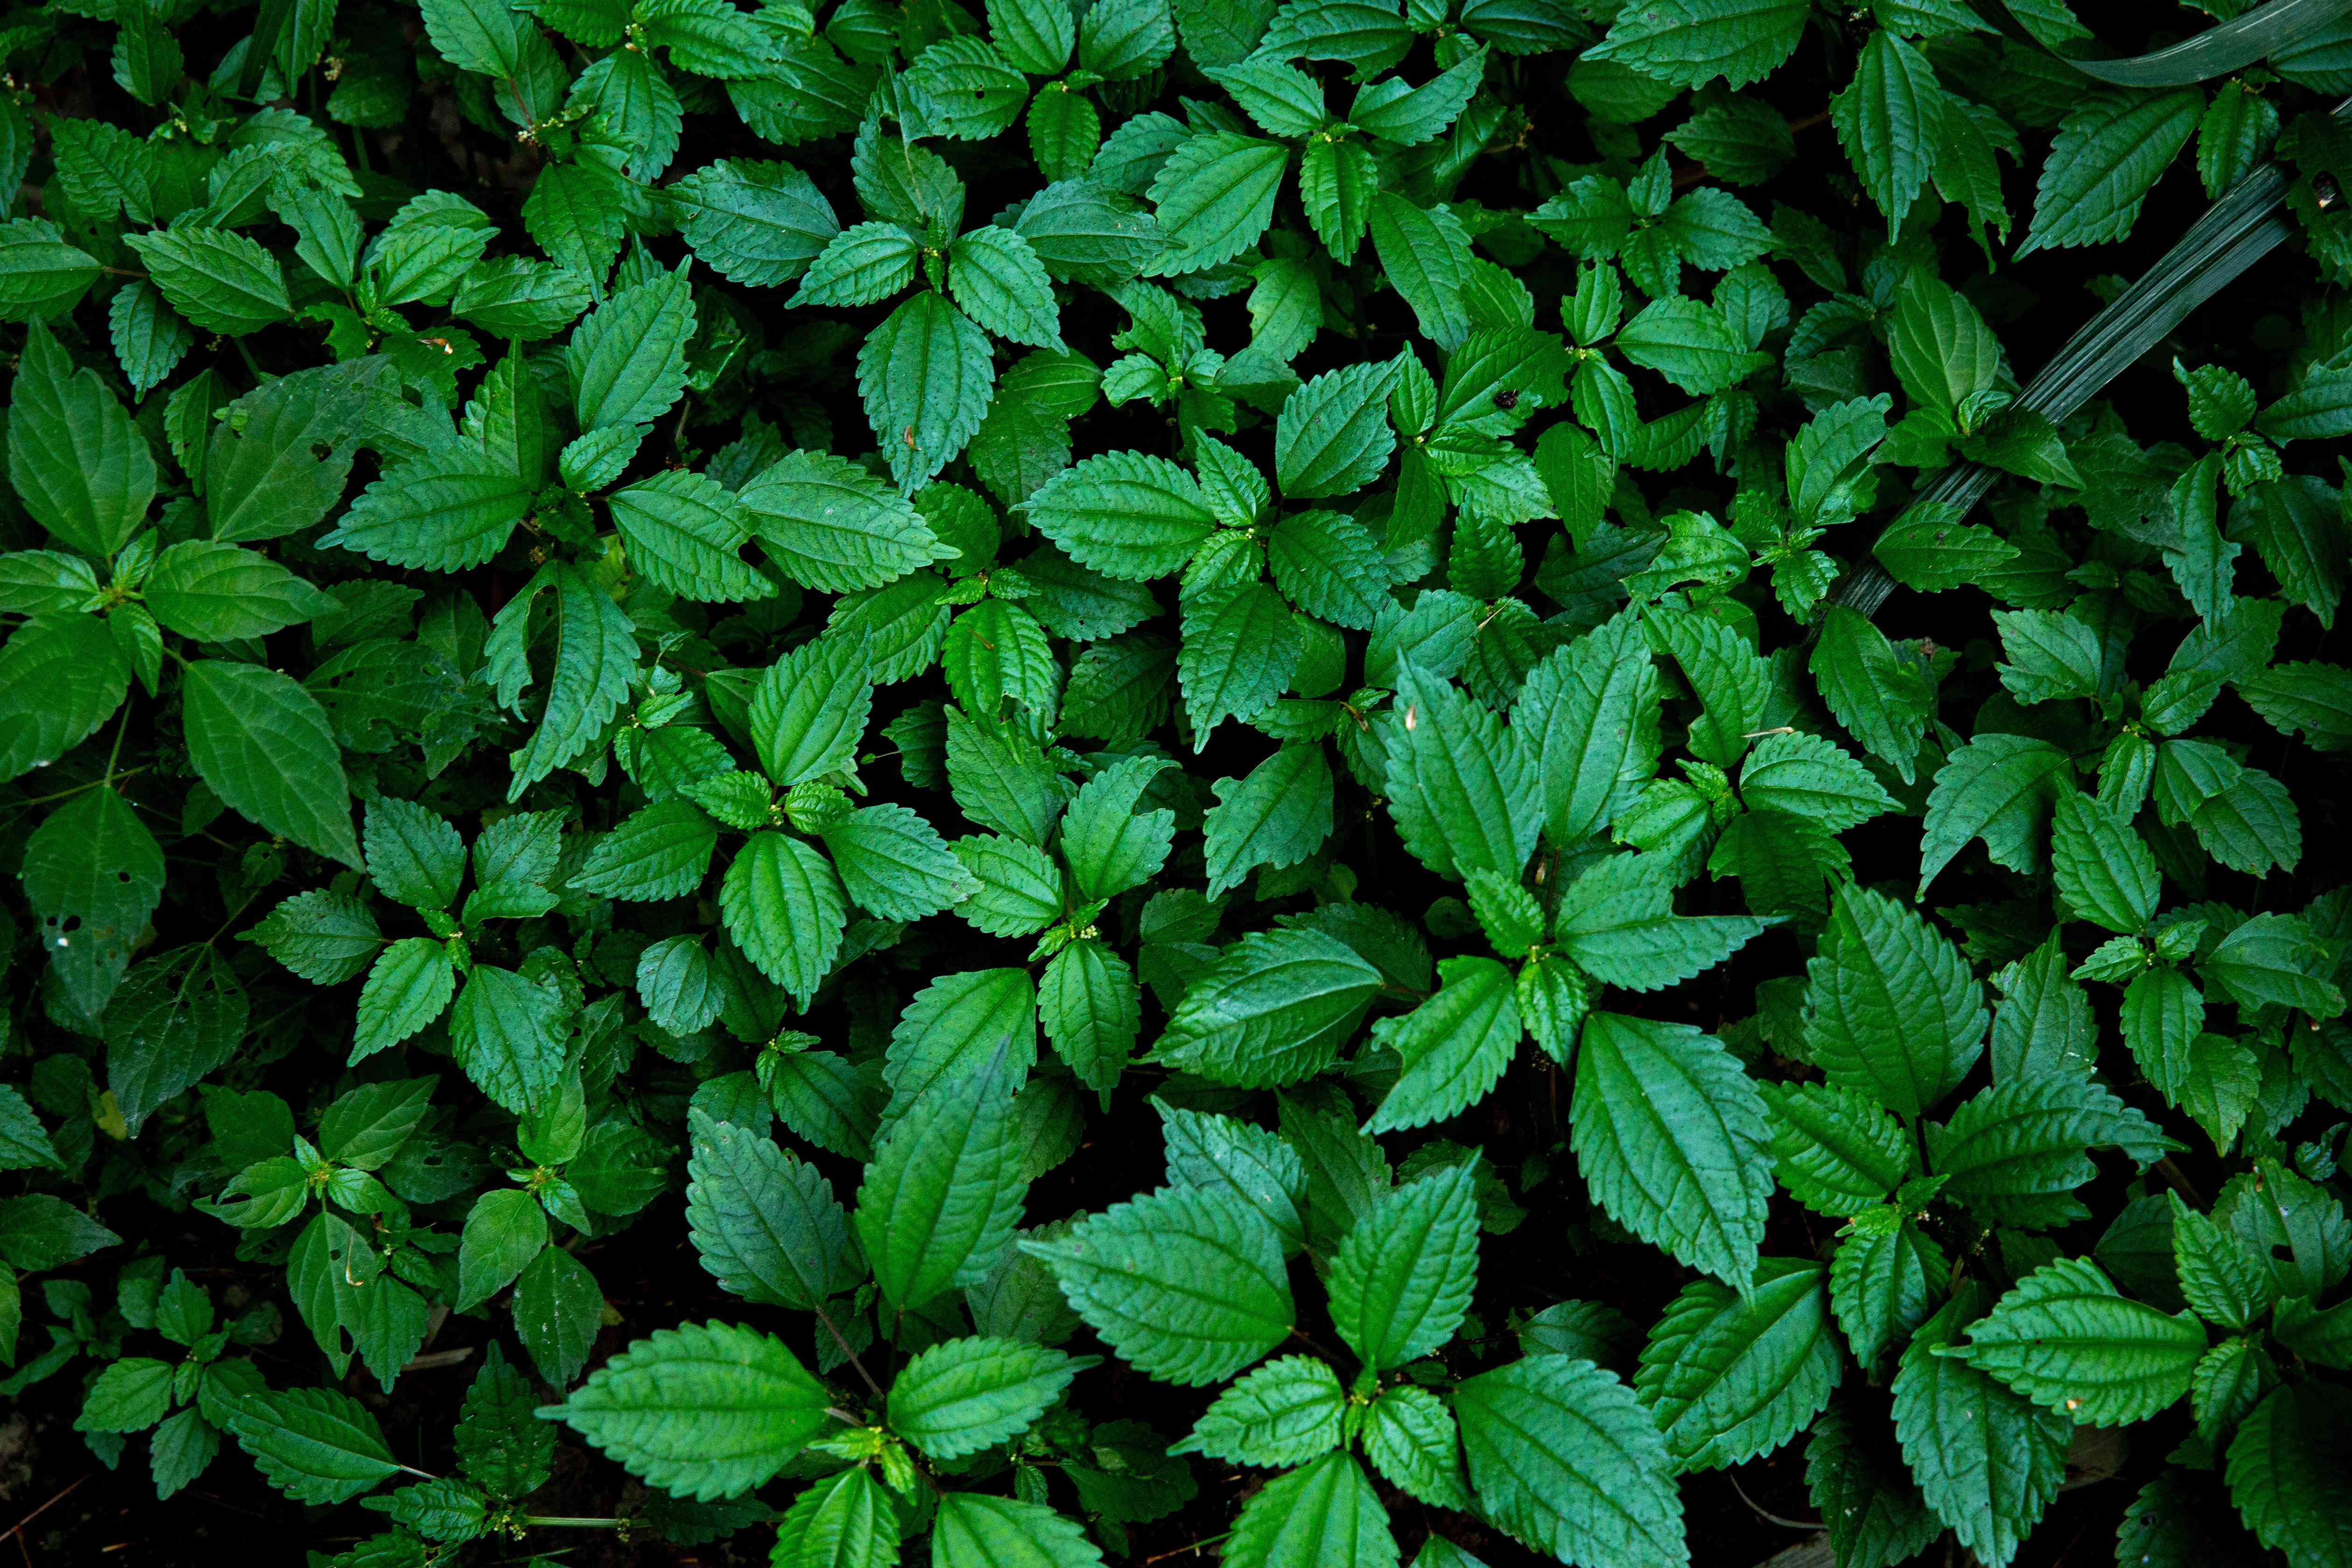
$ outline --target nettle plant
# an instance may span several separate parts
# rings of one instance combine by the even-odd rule
[[[202,1479],[286,1536],[309,1504],[327,1568],[578,1559],[1062,1568],[1212,1551],[1237,1568],[1749,1563],[1765,1521],[1823,1531],[1840,1567],[2073,1561],[2109,1536],[2120,1563],[2352,1564],[2345,773],[2352,673],[2331,639],[2352,563],[2352,5],[2300,0],[2107,16],[1974,0],[54,0],[0,18],[0,344],[11,360],[0,533],[0,852],[7,865],[0,1355],[36,1477],[103,1468],[167,1500]],[[139,1514],[183,1551],[191,1498]]]

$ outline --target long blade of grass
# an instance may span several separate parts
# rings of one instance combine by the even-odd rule
[[[2270,162],[2251,172],[2211,206],[2167,254],[2074,334],[2023,388],[2018,404],[2056,422],[2064,419],[2178,327],[2194,310],[2294,232],[2292,220],[2280,210],[2294,177],[2284,166]],[[1997,480],[1999,471],[1969,462],[1944,471],[1919,492],[1880,538],[1910,522],[1959,522]],[[1895,584],[1875,560],[1845,578],[1835,601],[1873,616]],[[2333,110],[2338,120],[2352,116],[2352,98]]]
[[[2158,51],[2125,58],[2090,58],[2047,48],[2019,23],[2002,0],[1973,0],[1973,9],[2006,34],[2051,54],[2094,79],[2119,86],[2151,89],[2191,85],[2226,76],[2318,37],[2352,8],[2352,0],[2274,0]]]

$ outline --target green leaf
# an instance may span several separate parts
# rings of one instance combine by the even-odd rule
[[[110,1363],[89,1386],[81,1411],[72,1426],[77,1432],[127,1433],[142,1431],[161,1421],[171,1407],[174,1369],[171,1363],[145,1357],[126,1357]]]
[[[2313,1384],[2292,1384],[2273,1391],[2243,1421],[2228,1448],[2226,1474],[2231,1498],[2250,1530],[2265,1549],[2284,1552],[2294,1568],[2318,1568],[2342,1561],[2352,1513],[2338,1482],[2347,1447],[2332,1397]]]
[[[1297,1564],[1351,1563],[1365,1568],[1395,1568],[1400,1557],[1385,1510],[1357,1460],[1344,1453],[1328,1453],[1303,1468],[1274,1479],[1244,1505],[1223,1547],[1223,1560],[1238,1568],[1288,1568]]]
[[[606,1363],[562,1404],[541,1407],[540,1415],[565,1422],[585,1440],[652,1487],[700,1500],[740,1495],[765,1483],[826,1425],[832,1397],[781,1341],[749,1329],[713,1322],[657,1331]]]
[[[533,609],[541,592],[551,589],[555,659],[541,719],[528,743],[510,754],[513,777],[507,798],[517,801],[530,785],[580,757],[598,738],[626,696],[637,653],[635,626],[609,595],[576,567],[550,563],[498,614],[486,650],[500,703],[511,710],[531,678],[525,654]]]
[[[22,1094],[12,1087],[0,1084],[0,1169],[64,1168],[64,1163],[46,1129]]]
[[[1859,55],[1852,84],[1832,98],[1831,115],[1835,132],[1866,192],[1888,220],[1889,237],[1893,238],[1928,179],[1945,118],[1962,112],[1948,97],[1926,57],[1892,30],[1874,30]]]
[[[991,37],[1000,53],[1018,69],[1038,75],[1058,74],[1068,62],[1077,32],[1072,11],[1049,0],[989,0],[985,6]]]
[[[30,1271],[58,1268],[123,1239],[82,1211],[52,1195],[37,1194],[0,1199],[0,1258],[18,1269]]]
[[[1934,704],[1934,689],[1922,666],[1906,658],[1867,618],[1847,606],[1832,605],[1827,612],[1809,665],[1826,707],[1864,749],[1894,767],[1906,784],[1911,782],[1919,744]]]
[[[289,676],[257,666],[206,658],[183,667],[184,713],[190,758],[205,783],[228,805],[266,830],[357,868],[363,863],[350,816],[349,790],[331,726],[315,699]]]
[[[542,1378],[561,1388],[576,1379],[590,1355],[607,1308],[604,1296],[587,1268],[562,1247],[551,1247],[541,1251],[516,1282],[511,1302],[517,1332]]]
[[[913,280],[921,249],[914,237],[896,223],[867,221],[835,235],[810,268],[791,302],[794,305],[862,306],[875,303],[898,292]]]
[[[2242,1234],[2222,1228],[2189,1207],[2176,1193],[2169,1195],[2176,1268],[2182,1295],[2201,1318],[2221,1327],[2243,1329],[2273,1303],[2277,1289],[2260,1255]]]
[[[565,363],[573,384],[575,412],[583,432],[649,424],[666,414],[684,393],[687,378],[686,349],[695,331],[697,317],[685,267],[618,290],[578,325],[566,349]]]
[[[2040,1408],[1965,1362],[1937,1353],[1978,1307],[1973,1289],[1921,1329],[1905,1353],[1893,1384],[1895,1433],[1926,1502],[1965,1546],[1993,1568],[2008,1564],[2063,1483],[2072,1424],[2064,1415]]]
[[[1489,957],[1465,956],[1440,961],[1440,990],[1402,1017],[1381,1020],[1374,1028],[1374,1037],[1402,1057],[1402,1069],[1366,1129],[1376,1132],[1421,1126],[1455,1115],[1484,1099],[1512,1062],[1525,1030],[1511,970]]]
[[[2329,951],[2301,917],[2273,913],[2257,915],[2231,929],[2199,963],[2199,973],[2245,1005],[2275,1005],[2301,1011],[2315,1021],[2332,1017],[2345,1011],[2345,999],[2339,987],[2327,977],[2332,964]]]
[[[1364,217],[1381,266],[1390,283],[1409,304],[1423,334],[1450,352],[1461,348],[1474,325],[1465,295],[1473,261],[1468,235],[1458,218],[1446,207],[1426,208],[1386,190],[1372,194]],[[1377,177],[1376,165],[1366,173],[1367,181]],[[1344,157],[1347,148],[1343,143],[1332,150]]]
[[[680,231],[698,259],[731,282],[756,287],[776,287],[800,278],[839,228],[834,211],[809,176],[785,163],[722,158],[666,187],[682,209]]]
[[[1308,928],[1252,933],[1233,945],[1186,993],[1154,1052],[1156,1058],[1216,1080],[1244,1087],[1271,1087],[1304,1079],[1329,1066],[1383,981],[1381,971],[1333,936]]]
[[[853,463],[824,454],[794,451],[744,483],[736,499],[749,512],[762,547],[793,579],[813,588],[832,592],[877,587],[933,561],[954,558],[953,549],[939,541],[910,502]]]
[[[1800,731],[1765,736],[1751,749],[1739,772],[1739,794],[1750,810],[1774,810],[1807,819],[1829,833],[1842,833],[1895,807],[1896,804],[1864,767],[1832,742]]]
[[[1452,1338],[1467,1310],[1476,1274],[1478,1222],[1471,1166],[1458,1165],[1400,1187],[1350,1230],[1332,1260],[1328,1280],[1333,1322],[1341,1338],[1367,1366],[1381,1372],[1427,1355]]]
[[[1752,1287],[1744,1294],[1710,1280],[1687,1285],[1654,1326],[1634,1380],[1635,1395],[1656,1417],[1669,1455],[1686,1471],[1725,1468],[1771,1452],[1794,1436],[1825,1405],[1840,1377],[1843,1363],[1830,1324],[1828,1291],[1819,1265],[1771,1258],[1759,1264]]]
[[[1027,1429],[1055,1400],[1087,1362],[1045,1347],[982,1337],[951,1340],[934,1346],[909,1361],[892,1382],[886,1417],[891,1429],[935,1459],[953,1459],[998,1444]]]
[[[648,900],[679,897],[701,885],[717,844],[717,828],[704,814],[688,802],[675,800],[659,803],[635,813],[595,844],[581,870],[571,879],[571,886],[593,894],[626,900]]]
[[[474,1202],[464,1226],[458,1256],[459,1285],[455,1305],[459,1311],[476,1308],[512,1282],[549,1243],[550,1234],[547,1215],[532,1194],[520,1188],[500,1188],[484,1194]]]
[[[944,975],[919,992],[906,1007],[892,1035],[882,1074],[892,1091],[886,1127],[910,1105],[950,1084],[964,1072],[983,1070],[1001,1046],[1005,1053],[1004,1068],[1016,1092],[1037,1060],[1035,991],[1026,973],[1019,968],[999,968]]]
[[[2078,1425],[2115,1426],[2146,1418],[2176,1403],[2188,1390],[2191,1373],[2207,1346],[2206,1331],[2191,1314],[2170,1315],[2121,1295],[2088,1258],[2060,1258],[2025,1276],[1989,1315],[1969,1327],[1968,1343],[1949,1352],[2038,1405],[2063,1413]]]
[[[407,1040],[442,1016],[455,992],[457,972],[446,946],[428,938],[412,937],[394,941],[373,964],[360,994],[352,1052],[354,1061]]]
[[[288,968],[313,984],[341,984],[369,967],[386,943],[363,901],[327,889],[318,889],[283,900],[266,920],[245,934],[245,940],[256,942]]]
[[[1769,362],[1769,356],[1748,352],[1745,342],[1720,310],[1691,299],[1670,297],[1652,301],[1619,330],[1614,345],[1631,363],[1656,372],[1679,389],[1697,396],[1725,391]]]
[[[320,542],[353,550],[386,564],[438,571],[461,571],[486,564],[501,550],[529,510],[534,493],[530,479],[499,469],[491,458],[461,446],[429,453],[395,468],[367,488]]]
[[[1185,607],[1182,645],[1178,657],[1179,683],[1199,750],[1224,717],[1250,720],[1266,709],[1292,680],[1304,650],[1304,638],[1297,616],[1270,584],[1254,581],[1211,587],[1192,598]]]
[[[723,487],[700,475],[677,469],[625,488],[608,497],[607,505],[634,569],[655,586],[696,601],[723,603],[773,596],[775,585],[741,559],[738,551],[755,531],[752,517]]]
[[[751,700],[748,722],[764,773],[781,788],[790,787],[850,767],[868,721],[872,694],[865,649],[855,639],[840,637],[819,637],[780,658],[762,677]]]
[[[2075,1193],[2095,1175],[2086,1152],[2094,1145],[2125,1148],[2143,1168],[2175,1146],[2135,1110],[2087,1079],[2069,1074],[1998,1084],[1961,1104],[1947,1125],[1927,1124],[1924,1135],[1931,1166],[1948,1180],[1944,1194],[1991,1222],[2029,1228],[2047,1228],[2089,1216]]]
[[[1591,1195],[1613,1219],[1685,1262],[1737,1286],[1745,1285],[1755,1266],[1771,1188],[1767,1158],[1769,1131],[1763,1101],[1743,1069],[1719,1041],[1691,1027],[1596,1012],[1586,1021],[1577,1063],[1570,1142]]]
[[[1384,1478],[1419,1500],[1439,1507],[1464,1510],[1469,1506],[1469,1495],[1461,1477],[1459,1431],[1451,1410],[1430,1391],[1406,1383],[1386,1390],[1374,1399],[1365,1424],[1363,1440],[1366,1454]],[[1427,1543],[1418,1563],[1429,1562]]]
[[[2131,231],[2144,198],[2194,132],[2205,106],[2202,94],[2190,89],[2164,93],[2098,92],[2068,111],[2041,172],[2032,224],[2019,256],[2040,248],[2104,243],[2123,238]]]
[[[1276,1133],[1228,1117],[1181,1110],[1156,1099],[1152,1104],[1161,1119],[1166,1144],[1168,1183],[1172,1186],[1210,1188],[1235,1197],[1260,1215],[1281,1236],[1286,1249],[1294,1250],[1304,1242],[1299,1210],[1307,1188],[1305,1168],[1297,1150]]]
[[[234,337],[250,334],[285,319],[293,308],[278,260],[256,240],[226,228],[191,226],[124,236],[125,242],[147,266],[149,277],[169,303],[200,331]]]
[[[1899,1114],[1915,1118],[1956,1087],[1981,1053],[1990,1019],[1979,986],[1958,951],[1918,914],[1882,894],[1851,884],[1839,891],[1822,944],[1809,965],[1807,1044],[1832,1083],[1864,1091]]]
[[[1850,1218],[1877,1205],[1911,1174],[1914,1165],[1910,1140],[1895,1116],[1860,1090],[1821,1084],[1764,1084],[1759,1085],[1771,1127],[1773,1153],[1780,1181],[1794,1197],[1819,1214]]]
[[[1285,498],[1294,500],[1345,496],[1356,491],[1383,472],[1396,440],[1388,420],[1387,401],[1397,373],[1392,362],[1359,364],[1312,378],[1286,399],[1277,416],[1276,437],[1276,479]]]
[[[1024,503],[1031,522],[1080,564],[1120,581],[1142,582],[1175,572],[1216,531],[1216,517],[1192,475],[1165,459],[1132,452],[1113,452],[1087,458],[1059,473]]]
[[[940,1568],[1098,1568],[1102,1553],[1078,1525],[1043,1505],[960,1489],[941,1497],[932,1540],[933,1562]]]
[[[2039,837],[2060,784],[2069,776],[2067,754],[2045,742],[2021,735],[1988,731],[1954,752],[1937,773],[1928,801],[1922,843],[1920,892],[1971,838],[1982,838],[1994,863],[2028,873],[2039,868]]]
[[[1198,1453],[1235,1463],[1271,1468],[1295,1466],[1341,1447],[1347,1402],[1337,1375],[1326,1363],[1304,1355],[1276,1359],[1234,1382],[1196,1422],[1190,1436],[1171,1448],[1173,1453]]]
[[[2128,934],[2139,931],[2154,915],[2162,883],[2154,857],[2120,811],[2095,797],[2066,788],[2057,793],[2052,826],[2051,861],[2058,889],[2072,909],[2109,930]]]
[[[1689,725],[1690,752],[1702,760],[1727,768],[1738,761],[1754,732],[1763,728],[1762,716],[1771,688],[1771,670],[1745,637],[1725,622],[1693,613],[1653,612],[1650,623],[1678,663],[1702,705],[1702,715]]]
[[[1720,75],[1734,90],[1766,76],[1783,63],[1796,48],[1809,11],[1799,0],[1656,0],[1620,13],[1602,43],[1583,52],[1586,59],[1616,61],[1659,80],[1687,89],[1703,86]]]
[[[1921,271],[1906,276],[1897,294],[1888,332],[1889,359],[1912,402],[1957,419],[1960,406],[1976,395],[1994,389],[2005,369],[1999,341],[1972,303],[1955,289]]]
[[[915,921],[974,897],[973,884],[953,853],[929,823],[907,806],[889,805],[862,807],[824,830],[822,837],[851,902],[883,920]]]
[[[20,869],[26,901],[38,921],[41,944],[50,956],[50,968],[68,998],[91,1016],[102,1011],[130,963],[131,953],[161,900],[166,879],[164,857],[152,834],[121,794],[102,784],[56,808],[26,840]]]
[[[990,226],[971,230],[950,246],[949,289],[957,305],[980,326],[1011,342],[1041,348],[1063,350],[1058,310],[1046,270],[1027,239],[1010,229]]]
[[[1132,967],[1104,942],[1091,938],[1076,941],[1048,962],[1038,985],[1038,1018],[1055,1050],[1085,1087],[1102,1089],[1113,1087],[1132,1053],[1141,1025],[1141,998]]]
[[[1673,881],[1663,856],[1613,855],[1594,860],[1562,894],[1554,921],[1559,947],[1583,970],[1600,982],[1638,991],[1659,991],[1713,967],[1770,925],[1771,921],[1742,916],[1683,917],[1672,913]]]
[[[805,1488],[779,1519],[772,1562],[775,1568],[889,1568],[897,1560],[900,1530],[889,1498],[870,1467],[854,1466]]]
[[[399,1471],[374,1416],[356,1399],[330,1389],[297,1388],[280,1392],[247,1394],[234,1405],[226,1424],[268,1481],[299,1503],[327,1504],[347,1501]]]
[[[1455,1391],[1454,1403],[1473,1487],[1484,1512],[1517,1539],[1566,1563],[1624,1564],[1626,1568],[1677,1568],[1687,1561],[1681,1500],[1673,1483],[1674,1465],[1654,1420],[1613,1374],[1580,1359],[1539,1355],[1465,1380]]]
[[[993,395],[995,370],[986,334],[942,295],[927,289],[908,300],[867,336],[858,354],[858,384],[872,429],[903,494],[911,494],[961,453],[981,426]]]
[[[1885,1351],[1903,1344],[1934,1311],[1950,1277],[1951,1266],[1942,1248],[1924,1233],[1916,1220],[1897,1218],[1897,1209],[1876,1209],[1850,1227],[1832,1260],[1829,1290],[1831,1303],[1858,1362],[1873,1368]]]
[[[1654,773],[1661,745],[1658,725],[1660,682],[1637,617],[1626,612],[1547,657],[1529,672],[1511,715],[1512,731],[1526,737],[1542,788],[1545,834],[1556,847],[1566,847],[1605,827]]]
[[[1291,153],[1285,145],[1224,131],[1209,131],[1183,142],[1161,167],[1147,194],[1169,246],[1150,268],[1157,276],[1178,276],[1212,268],[1229,261],[1256,243],[1271,221],[1275,200]]]
[[[469,970],[448,1018],[452,1053],[475,1084],[498,1103],[518,1115],[535,1110],[557,1091],[564,1066],[565,1003],[555,991],[511,970],[479,964]],[[425,989],[428,996],[437,992],[429,973],[425,980],[410,979],[409,987]],[[365,1030],[367,1004],[362,994],[362,1026]]]
[[[813,1167],[758,1131],[715,1121],[697,1110],[690,1120],[693,1136],[688,1172],[687,1219],[704,1268],[728,1290],[751,1300],[806,1310],[817,1308],[828,1296],[854,1286],[864,1276],[849,1244],[846,1219],[826,1180]]]
[[[1885,1440],[1862,1431],[1843,1408],[1832,1405],[1813,1424],[1807,1446],[1807,1478],[1811,1497],[1840,1562],[1854,1568],[1888,1568],[1925,1550],[1944,1530],[1940,1521],[1929,1510],[1900,1458]]]
[[[112,556],[142,525],[158,488],[158,469],[146,438],[92,369],[78,369],[47,328],[37,322],[29,328],[10,397],[7,447],[9,479],[33,519],[67,543],[91,555]]]
[[[803,1009],[830,973],[840,948],[847,915],[845,894],[830,863],[812,846],[778,831],[754,833],[726,869],[719,890],[719,910],[727,931],[761,972],[788,991]]]
[[[1384,736],[1391,814],[1407,847],[1437,875],[1457,879],[1482,868],[1516,880],[1541,829],[1542,795],[1535,787],[1527,742],[1499,719],[1448,682],[1420,676],[1408,667],[1398,676],[1404,715]]]
[[[1221,1191],[1195,1187],[1167,1189],[1118,1205],[1080,1222],[1061,1241],[1022,1241],[1021,1249],[1049,1266],[1071,1305],[1120,1357],[1154,1378],[1191,1386],[1223,1381],[1259,1359],[1290,1333],[1294,1312],[1278,1235],[1261,1215],[1241,1198]]]
[[[881,1142],[857,1194],[854,1227],[885,1299],[897,1311],[922,1306],[954,1286],[971,1284],[986,1275],[1013,1238],[1026,1186],[1007,1069],[1000,1060],[989,1060],[913,1100]]]
[[[97,258],[64,241],[56,225],[37,219],[19,218],[0,222],[0,321],[26,321],[56,317],[72,310],[100,273]]]
[[[261,637],[341,608],[341,603],[259,553],[233,545],[188,540],[163,550],[144,584],[149,608],[165,627],[201,641],[224,641]]]

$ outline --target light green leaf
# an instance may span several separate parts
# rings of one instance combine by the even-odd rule
[[[1160,1060],[1236,1087],[1266,1087],[1298,1081],[1328,1067],[1383,982],[1381,972],[1347,945],[1324,932],[1302,928],[1252,933],[1233,945],[1187,991],[1153,1054]]]
[[[659,1331],[609,1361],[562,1404],[540,1408],[541,1417],[563,1421],[589,1443],[652,1487],[702,1500],[741,1495],[765,1483],[832,1419],[825,1411],[834,1399],[781,1341],[744,1327],[710,1323]]]
[[[1483,1511],[1519,1540],[1566,1563],[1643,1568],[1680,1568],[1687,1560],[1681,1500],[1673,1483],[1674,1466],[1653,1418],[1614,1375],[1584,1360],[1539,1355],[1470,1378],[1458,1386],[1454,1401],[1473,1486]]]
[[[886,1417],[891,1429],[935,1459],[953,1459],[998,1444],[1027,1429],[1057,1398],[1087,1360],[1041,1346],[983,1337],[951,1340],[934,1346],[908,1362],[891,1383]]]
[[[1586,1021],[1577,1061],[1570,1144],[1592,1198],[1617,1221],[1681,1260],[1738,1287],[1746,1285],[1754,1268],[1771,1189],[1765,1103],[1738,1061],[1717,1039],[1688,1026],[1596,1012]]]
[[[2061,1258],[2030,1273],[1981,1320],[1969,1326],[1968,1342],[1948,1352],[2038,1405],[2063,1413],[2078,1425],[2113,1426],[2146,1419],[2175,1403],[2188,1392],[2191,1373],[2207,1346],[2206,1331],[2190,1313],[2173,1315],[2120,1295],[2095,1265],[2084,1258]]]
[[[881,1142],[858,1192],[854,1227],[887,1302],[898,1311],[924,1305],[953,1287],[977,1282],[993,1267],[1018,1228],[1025,1186],[1009,1068],[999,1058],[988,1059],[913,1100]]]
[[[248,1394],[236,1402],[228,1416],[227,1426],[268,1481],[299,1503],[324,1504],[346,1501],[398,1471],[376,1420],[357,1399],[330,1389],[298,1388],[274,1393]]]
[[[12,388],[7,431],[8,478],[33,519],[67,543],[93,556],[111,557],[143,522],[158,486],[158,470],[149,443],[120,402],[90,368],[78,369],[47,327],[37,322],[29,328]]]
[[[1072,1306],[1122,1358],[1155,1378],[1196,1386],[1226,1379],[1265,1354],[1291,1331],[1293,1308],[1277,1232],[1244,1199],[1221,1191],[1195,1187],[1167,1189],[1119,1205],[1082,1221],[1059,1241],[1024,1241],[1021,1248],[1050,1267]]]
[[[1476,1274],[1478,1224],[1472,1165],[1454,1166],[1398,1188],[1350,1230],[1332,1260],[1328,1281],[1334,1325],[1342,1339],[1369,1368],[1383,1372],[1426,1355],[1452,1338],[1468,1308]]]
[[[1808,1045],[1833,1084],[1864,1091],[1903,1116],[1916,1117],[1958,1084],[1981,1053],[1990,1019],[1979,985],[1958,951],[1918,914],[1884,895],[1851,884],[1837,894],[1827,931],[1808,968]]]
[[[1726,1468],[1771,1452],[1796,1436],[1827,1403],[1844,1364],[1832,1328],[1823,1270],[1816,1264],[1769,1258],[1759,1266],[1753,1284],[1746,1294],[1706,1279],[1685,1286],[1653,1329],[1634,1380],[1635,1394],[1655,1415],[1670,1455],[1687,1471]]]
[[[1358,1462],[1346,1453],[1328,1453],[1302,1468],[1279,1476],[1256,1493],[1244,1507],[1223,1550],[1223,1561],[1239,1568],[1285,1568],[1346,1563],[1360,1568],[1396,1568],[1400,1556],[1383,1506]]]
[[[1169,247],[1150,267],[1157,276],[1179,276],[1226,263],[1256,243],[1271,221],[1276,196],[1291,153],[1283,144],[1223,131],[1210,131],[1194,136],[1179,146],[1160,170],[1148,193]]]
[[[357,868],[363,864],[350,816],[349,789],[331,725],[316,700],[290,677],[258,666],[206,658],[183,667],[184,717],[190,757],[205,783],[228,805],[266,830]]]
[[[1455,1115],[1484,1099],[1512,1062],[1525,1030],[1511,970],[1491,958],[1466,955],[1439,962],[1440,990],[1403,1016],[1382,1020],[1373,1028],[1376,1040],[1398,1052],[1403,1061],[1396,1080],[1366,1127],[1375,1132],[1421,1126]]]
[[[1273,1361],[1234,1382],[1196,1422],[1191,1435],[1170,1449],[1174,1453],[1198,1453],[1235,1463],[1272,1468],[1297,1465],[1341,1447],[1347,1401],[1336,1373],[1326,1363],[1307,1356],[1288,1356]]]
[[[993,395],[995,370],[987,335],[937,291],[924,290],[907,300],[866,337],[858,355],[858,384],[871,426],[902,493],[911,494],[961,453],[982,425]]]

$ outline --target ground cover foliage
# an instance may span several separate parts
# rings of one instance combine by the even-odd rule
[[[2352,392],[2352,144],[2329,111],[2352,84],[2352,8],[2326,0],[2092,10],[1939,0],[73,0],[0,16],[0,343],[13,359],[0,513],[0,838],[9,1015],[0,1071],[0,1383],[21,1541],[75,1561],[266,1539],[341,1568],[529,1561],[1070,1567],[1205,1551],[1236,1566],[1747,1563],[1823,1529],[1843,1568],[1928,1562],[2352,1564],[2345,788],[2352,686],[2338,644]]]

